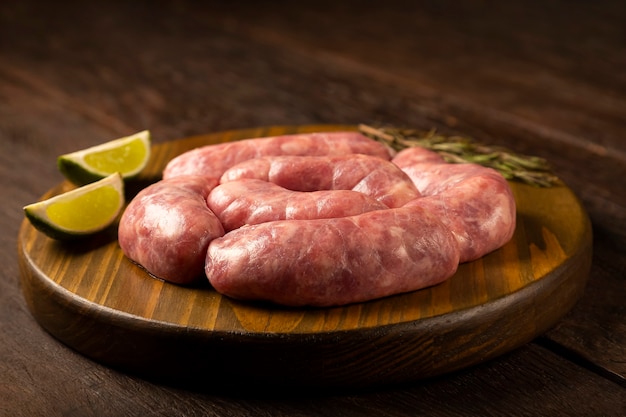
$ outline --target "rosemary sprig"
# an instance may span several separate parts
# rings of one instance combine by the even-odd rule
[[[392,127],[377,127],[361,124],[358,129],[365,135],[389,146],[397,151],[414,146],[419,146],[437,152],[449,163],[474,163],[497,170],[507,179],[541,187],[551,187],[558,181],[557,177],[550,172],[550,168],[546,160],[539,157],[516,154],[502,147],[489,146],[475,142],[470,138],[462,136],[447,136],[438,134],[434,129],[430,131]]]

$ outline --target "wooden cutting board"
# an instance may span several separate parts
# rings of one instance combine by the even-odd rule
[[[156,280],[125,258],[117,243],[115,227],[79,243],[68,244],[54,241],[39,233],[25,219],[19,232],[18,247],[24,297],[36,321],[56,338],[87,357],[119,369],[168,382],[187,383],[195,387],[294,386],[355,388],[408,381],[443,374],[488,360],[523,345],[555,324],[582,295],[591,265],[592,235],[589,219],[577,197],[563,184],[547,189],[511,183],[518,207],[517,229],[512,240],[502,248],[474,262],[462,264],[452,278],[435,287],[365,303],[333,308],[285,308],[265,304],[243,303],[219,295],[206,282],[194,287],[183,287]],[[253,137],[313,131],[350,129],[354,126],[288,126],[231,131],[188,138],[154,146],[152,158],[141,179],[127,187],[129,195],[158,178],[167,161],[185,151],[203,145]],[[46,198],[72,188],[63,182],[41,198]]]

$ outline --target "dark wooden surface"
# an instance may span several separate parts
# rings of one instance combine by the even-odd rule
[[[120,416],[125,415],[305,416],[512,415],[618,416],[626,414],[626,191],[626,3],[620,1],[568,2],[390,1],[377,8],[373,2],[197,2],[187,1],[38,2],[31,0],[0,3],[0,175],[2,182],[0,313],[0,415]],[[548,158],[558,174],[580,198],[590,216],[594,232],[594,258],[587,289],[579,304],[551,330],[514,352],[463,371],[419,383],[361,392],[198,392],[189,387],[149,381],[99,365],[68,349],[42,330],[29,313],[21,293],[15,241],[23,216],[21,208],[62,180],[55,166],[55,156],[149,127],[158,142],[214,131],[272,125],[328,123],[353,124],[362,122],[434,127],[447,132],[458,132]]]

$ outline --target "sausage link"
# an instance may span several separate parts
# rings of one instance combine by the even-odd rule
[[[221,183],[246,178],[252,178],[270,182],[293,191],[342,190],[353,190],[374,198],[391,208],[399,207],[420,195],[411,178],[397,166],[380,158],[364,155],[353,154],[337,156],[274,156],[251,159],[236,165],[224,172],[220,180]]]
[[[364,213],[369,211],[387,209],[384,204],[364,194],[349,190],[303,192],[291,191],[272,183],[254,179],[244,179],[223,183],[212,190],[207,199],[209,207],[221,221],[226,231],[230,231],[243,226],[279,220],[301,220],[343,217]]]
[[[390,160],[390,150],[381,143],[374,141],[359,133],[349,132],[322,132],[247,139],[238,141],[205,146],[183,153],[170,161],[163,172],[163,179],[181,175],[202,175],[218,178],[230,167],[240,162],[262,156],[293,155],[329,155],[364,154]]]
[[[213,287],[221,293],[237,299],[264,300],[291,306],[332,306],[365,301],[419,289],[437,284],[452,276],[458,267],[459,253],[457,241],[448,228],[438,221],[437,216],[419,207],[404,207],[370,212],[350,217],[315,220],[287,220],[242,227],[212,241],[208,248],[205,272]]]
[[[152,275],[158,278],[181,284],[188,284],[202,276],[206,252],[210,241],[224,234],[223,228],[218,218],[211,212],[206,203],[206,198],[211,190],[217,185],[218,180],[200,176],[182,176],[157,182],[142,190],[129,204],[121,217],[118,232],[118,240],[122,250],[128,258],[140,265]]]
[[[516,206],[512,191],[507,181],[495,170],[474,164],[449,164],[432,152],[419,148],[409,148],[400,152],[392,161],[408,174],[424,197],[406,203],[408,207],[418,206],[438,215],[443,223],[448,226],[457,238],[461,251],[460,262],[468,262],[479,258],[502,246],[511,239],[516,227]],[[428,154],[435,155],[428,158]]]

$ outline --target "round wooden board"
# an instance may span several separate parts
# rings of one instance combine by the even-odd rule
[[[125,257],[117,244],[115,228],[78,243],[63,243],[48,239],[24,220],[19,233],[18,246],[23,292],[34,318],[55,337],[82,354],[113,367],[166,381],[188,382],[196,386],[241,387],[248,384],[264,386],[361,387],[409,381],[454,371],[489,359],[521,346],[554,325],[581,297],[591,265],[592,235],[588,216],[571,190],[562,184],[552,188],[539,188],[511,183],[518,207],[516,232],[512,240],[502,248],[474,262],[462,264],[452,278],[435,287],[365,303],[325,309],[293,308],[238,302],[216,293],[207,283],[192,288],[174,285],[152,278]],[[157,180],[167,161],[185,151],[202,145],[253,137],[313,131],[351,129],[355,126],[287,126],[231,131],[189,138],[154,146],[151,161],[142,178],[128,186],[129,197],[146,184]],[[41,198],[47,198],[72,187],[63,182]]]

